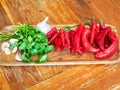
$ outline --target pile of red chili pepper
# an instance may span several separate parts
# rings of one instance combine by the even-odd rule
[[[86,27],[86,25],[84,24],[80,24],[76,26],[75,30],[71,30],[69,27],[70,30],[66,30],[63,28],[59,29],[59,30],[55,27],[50,30],[46,35],[49,39],[49,44],[53,44],[54,46],[54,50],[57,50],[59,47],[61,52],[65,49],[63,48],[68,48],[70,49],[70,53],[73,54],[76,52],[80,54],[80,55],[84,54],[85,50],[86,51],[90,52],[94,54],[96,58],[101,59],[103,59],[108,58],[112,56],[118,51],[119,41],[117,36],[115,32],[113,31],[111,26],[107,26],[103,23],[97,23],[96,21],[92,21],[89,26],[90,27]]]

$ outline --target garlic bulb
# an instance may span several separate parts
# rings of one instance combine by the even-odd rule
[[[6,55],[10,55],[11,53],[10,49],[9,48],[5,48],[5,50],[4,50]]]
[[[16,54],[15,59],[18,61],[22,61],[22,59],[21,52],[19,50]]]
[[[50,25],[46,23],[49,17],[46,17],[40,24],[39,22],[37,26],[40,31],[46,34],[50,31],[51,27]]]
[[[5,51],[5,48],[9,48],[10,47],[10,43],[8,42],[3,42],[1,46],[2,51]]]

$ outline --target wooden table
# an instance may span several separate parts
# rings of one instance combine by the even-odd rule
[[[114,65],[90,65],[68,66],[44,66],[22,67],[8,67],[0,66],[0,90],[20,90],[24,89],[33,90],[120,90],[120,64],[116,64]],[[19,22],[23,23],[27,23],[36,25],[37,23],[41,21],[47,16],[49,16],[49,20],[48,23],[53,24],[71,24],[83,21],[85,18],[90,19],[94,17],[98,20],[102,19],[106,23],[108,23],[114,25],[119,31],[119,35],[120,33],[120,1],[118,0],[0,0],[0,29],[1,29],[5,26],[13,24],[17,24]]]

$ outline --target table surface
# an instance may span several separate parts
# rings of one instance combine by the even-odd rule
[[[21,90],[25,89],[30,90],[61,90],[113,90],[120,90],[120,64],[116,64],[114,65],[88,65],[66,66],[44,66],[22,67],[8,67],[0,66],[0,90]],[[49,16],[49,20],[48,23],[51,24],[71,24],[81,22],[86,19],[96,18],[98,20],[102,19],[106,23],[108,23],[114,26],[118,29],[118,33],[120,34],[120,1],[118,0],[0,0],[0,29],[8,25],[16,24],[19,22],[23,23],[27,23],[35,25],[39,22],[40,22],[47,16]]]

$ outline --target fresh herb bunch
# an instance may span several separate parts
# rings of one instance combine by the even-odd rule
[[[39,63],[48,61],[47,60],[47,53],[52,50],[53,50],[53,46],[52,45],[48,45],[48,39],[45,35],[45,34],[41,32],[36,28],[28,24],[19,24],[17,28],[16,26],[15,29],[16,31],[12,34],[0,33],[1,36],[0,37],[1,38],[0,41],[2,42],[9,39],[14,37],[15,38],[19,41],[18,42],[16,46],[20,49],[18,50],[21,50],[22,54],[22,58],[24,62],[31,62],[32,60],[31,56],[37,54],[39,55],[39,58],[34,62]]]

